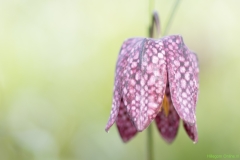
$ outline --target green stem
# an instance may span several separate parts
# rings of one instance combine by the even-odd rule
[[[147,129],[147,147],[146,145],[147,149],[146,148],[147,152],[147,160],[154,160],[154,152],[153,147],[154,149],[153,143],[152,130],[152,126],[151,123]],[[150,20],[149,36],[149,37],[153,38],[154,35],[153,34],[154,32],[153,31],[155,22],[154,21],[154,16],[153,12],[154,8],[154,0],[150,0],[149,3]]]
[[[152,13],[154,6],[154,0],[150,0],[149,7],[151,18],[150,17],[151,23],[150,21],[151,25],[149,31],[149,37],[154,38],[154,26],[155,24],[156,33],[157,33],[156,37],[158,38],[158,34],[161,32],[160,28],[160,23],[159,18],[157,12]],[[149,125],[148,129],[147,130],[147,160],[154,160],[154,147],[153,140],[152,125]],[[176,0],[176,1],[173,8],[170,16],[168,20],[167,24],[163,33],[163,35],[165,35],[167,34],[174,16],[175,13],[180,2],[180,0]]]
[[[154,160],[154,155],[153,142],[152,129],[152,125],[149,125],[149,126],[147,130],[147,160]]]
[[[176,0],[171,13],[169,18],[167,24],[163,33],[163,36],[167,34],[169,30],[173,19],[176,12],[178,5],[179,7],[180,1],[181,0]]]

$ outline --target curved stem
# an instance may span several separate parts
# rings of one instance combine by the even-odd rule
[[[167,34],[169,30],[173,19],[176,12],[178,5],[179,7],[180,1],[181,0],[176,0],[171,13],[169,19],[168,17],[168,21],[163,33],[163,35],[166,35]]]
[[[150,125],[147,130],[147,160],[154,160],[154,155],[153,142],[152,129],[152,125]]]
[[[158,14],[155,10],[152,14],[151,12],[151,22],[152,20],[149,30],[149,37],[154,38],[154,33],[157,35],[155,36],[158,37],[160,33],[160,23]],[[152,130],[152,126],[151,123],[147,129],[147,147],[146,145],[147,149],[147,160],[154,160],[154,148],[153,139]],[[151,5],[149,6],[150,12],[152,8],[151,8],[154,3],[154,0],[150,0],[152,5]],[[156,31],[154,32],[154,28]]]
[[[161,30],[159,17],[157,12],[155,10],[152,15],[152,23],[149,30],[149,37],[154,38],[156,37],[157,39],[161,33]]]

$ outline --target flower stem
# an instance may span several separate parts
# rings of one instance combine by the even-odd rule
[[[158,12],[153,12],[153,14],[152,15],[152,11],[154,7],[154,0],[150,0],[149,6],[151,18],[150,20],[152,20],[151,25],[149,29],[149,37],[154,38],[154,27],[156,30],[156,37],[157,39],[160,33],[161,35],[161,30],[159,17],[157,13]],[[147,130],[147,160],[154,160],[154,149],[153,138],[152,125],[150,124]],[[170,27],[176,11],[178,6],[180,2],[180,0],[176,0],[172,10],[166,26],[164,31],[162,35],[166,35],[167,34]],[[155,28],[154,26],[155,24]]]
[[[170,15],[168,19],[168,20],[167,24],[163,33],[163,36],[167,34],[170,28],[172,22],[175,14],[178,6],[179,6],[180,2],[180,0],[176,0]]]
[[[149,126],[147,130],[147,160],[154,160],[154,155],[153,142],[152,129],[152,125],[149,125]]]
[[[150,24],[149,33],[149,37],[153,38],[154,37],[154,25],[156,25],[156,28],[155,29],[158,31],[155,33],[159,34],[160,30],[159,19],[157,12],[152,12],[154,9],[154,0],[150,0],[149,6],[150,16],[151,14],[150,21],[151,21]],[[146,145],[147,149],[147,160],[154,160],[154,150],[153,141],[152,130],[152,126],[151,123],[147,129],[147,147]]]

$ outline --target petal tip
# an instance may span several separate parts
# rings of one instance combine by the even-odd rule
[[[194,125],[192,125],[186,122],[184,122],[183,125],[185,129],[185,130],[189,137],[193,142],[195,145],[198,141],[198,135],[196,122]]]
[[[105,132],[109,133],[109,129],[107,128],[105,128]]]
[[[194,144],[197,144],[198,142],[198,135],[196,133],[196,136],[192,139]]]
[[[141,118],[138,118],[136,123],[134,123],[135,126],[138,132],[142,132],[144,130],[148,128],[152,121],[152,120],[147,118],[147,119],[142,120],[140,119],[144,119],[140,117]]]
[[[194,143],[192,144],[197,144],[198,142],[198,140],[196,140],[192,142]]]
[[[109,130],[113,124],[110,124],[108,123],[105,128],[105,130],[108,134],[109,132]]]
[[[175,139],[176,138],[172,139],[170,139],[165,137],[163,138],[165,141],[166,142],[169,144],[173,144],[172,143]]]
[[[143,125],[136,125],[136,128],[138,132],[142,132],[145,128],[144,129]]]
[[[126,143],[130,141],[134,136],[133,137],[125,138],[122,137],[123,144],[124,143]]]

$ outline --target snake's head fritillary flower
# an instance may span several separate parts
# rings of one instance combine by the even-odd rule
[[[184,43],[182,37],[179,35],[171,35],[160,39],[142,38],[134,38],[126,40],[122,46],[117,60],[115,78],[111,115],[105,129],[107,131],[116,122],[120,135],[124,142],[126,142],[132,138],[137,132],[141,132],[149,126],[151,122],[155,119],[159,131],[163,138],[168,142],[172,142],[177,134],[180,119],[183,119],[184,128],[191,139],[195,142],[197,142],[198,138],[195,112],[199,86],[198,79],[199,68],[196,54],[190,51]]]

